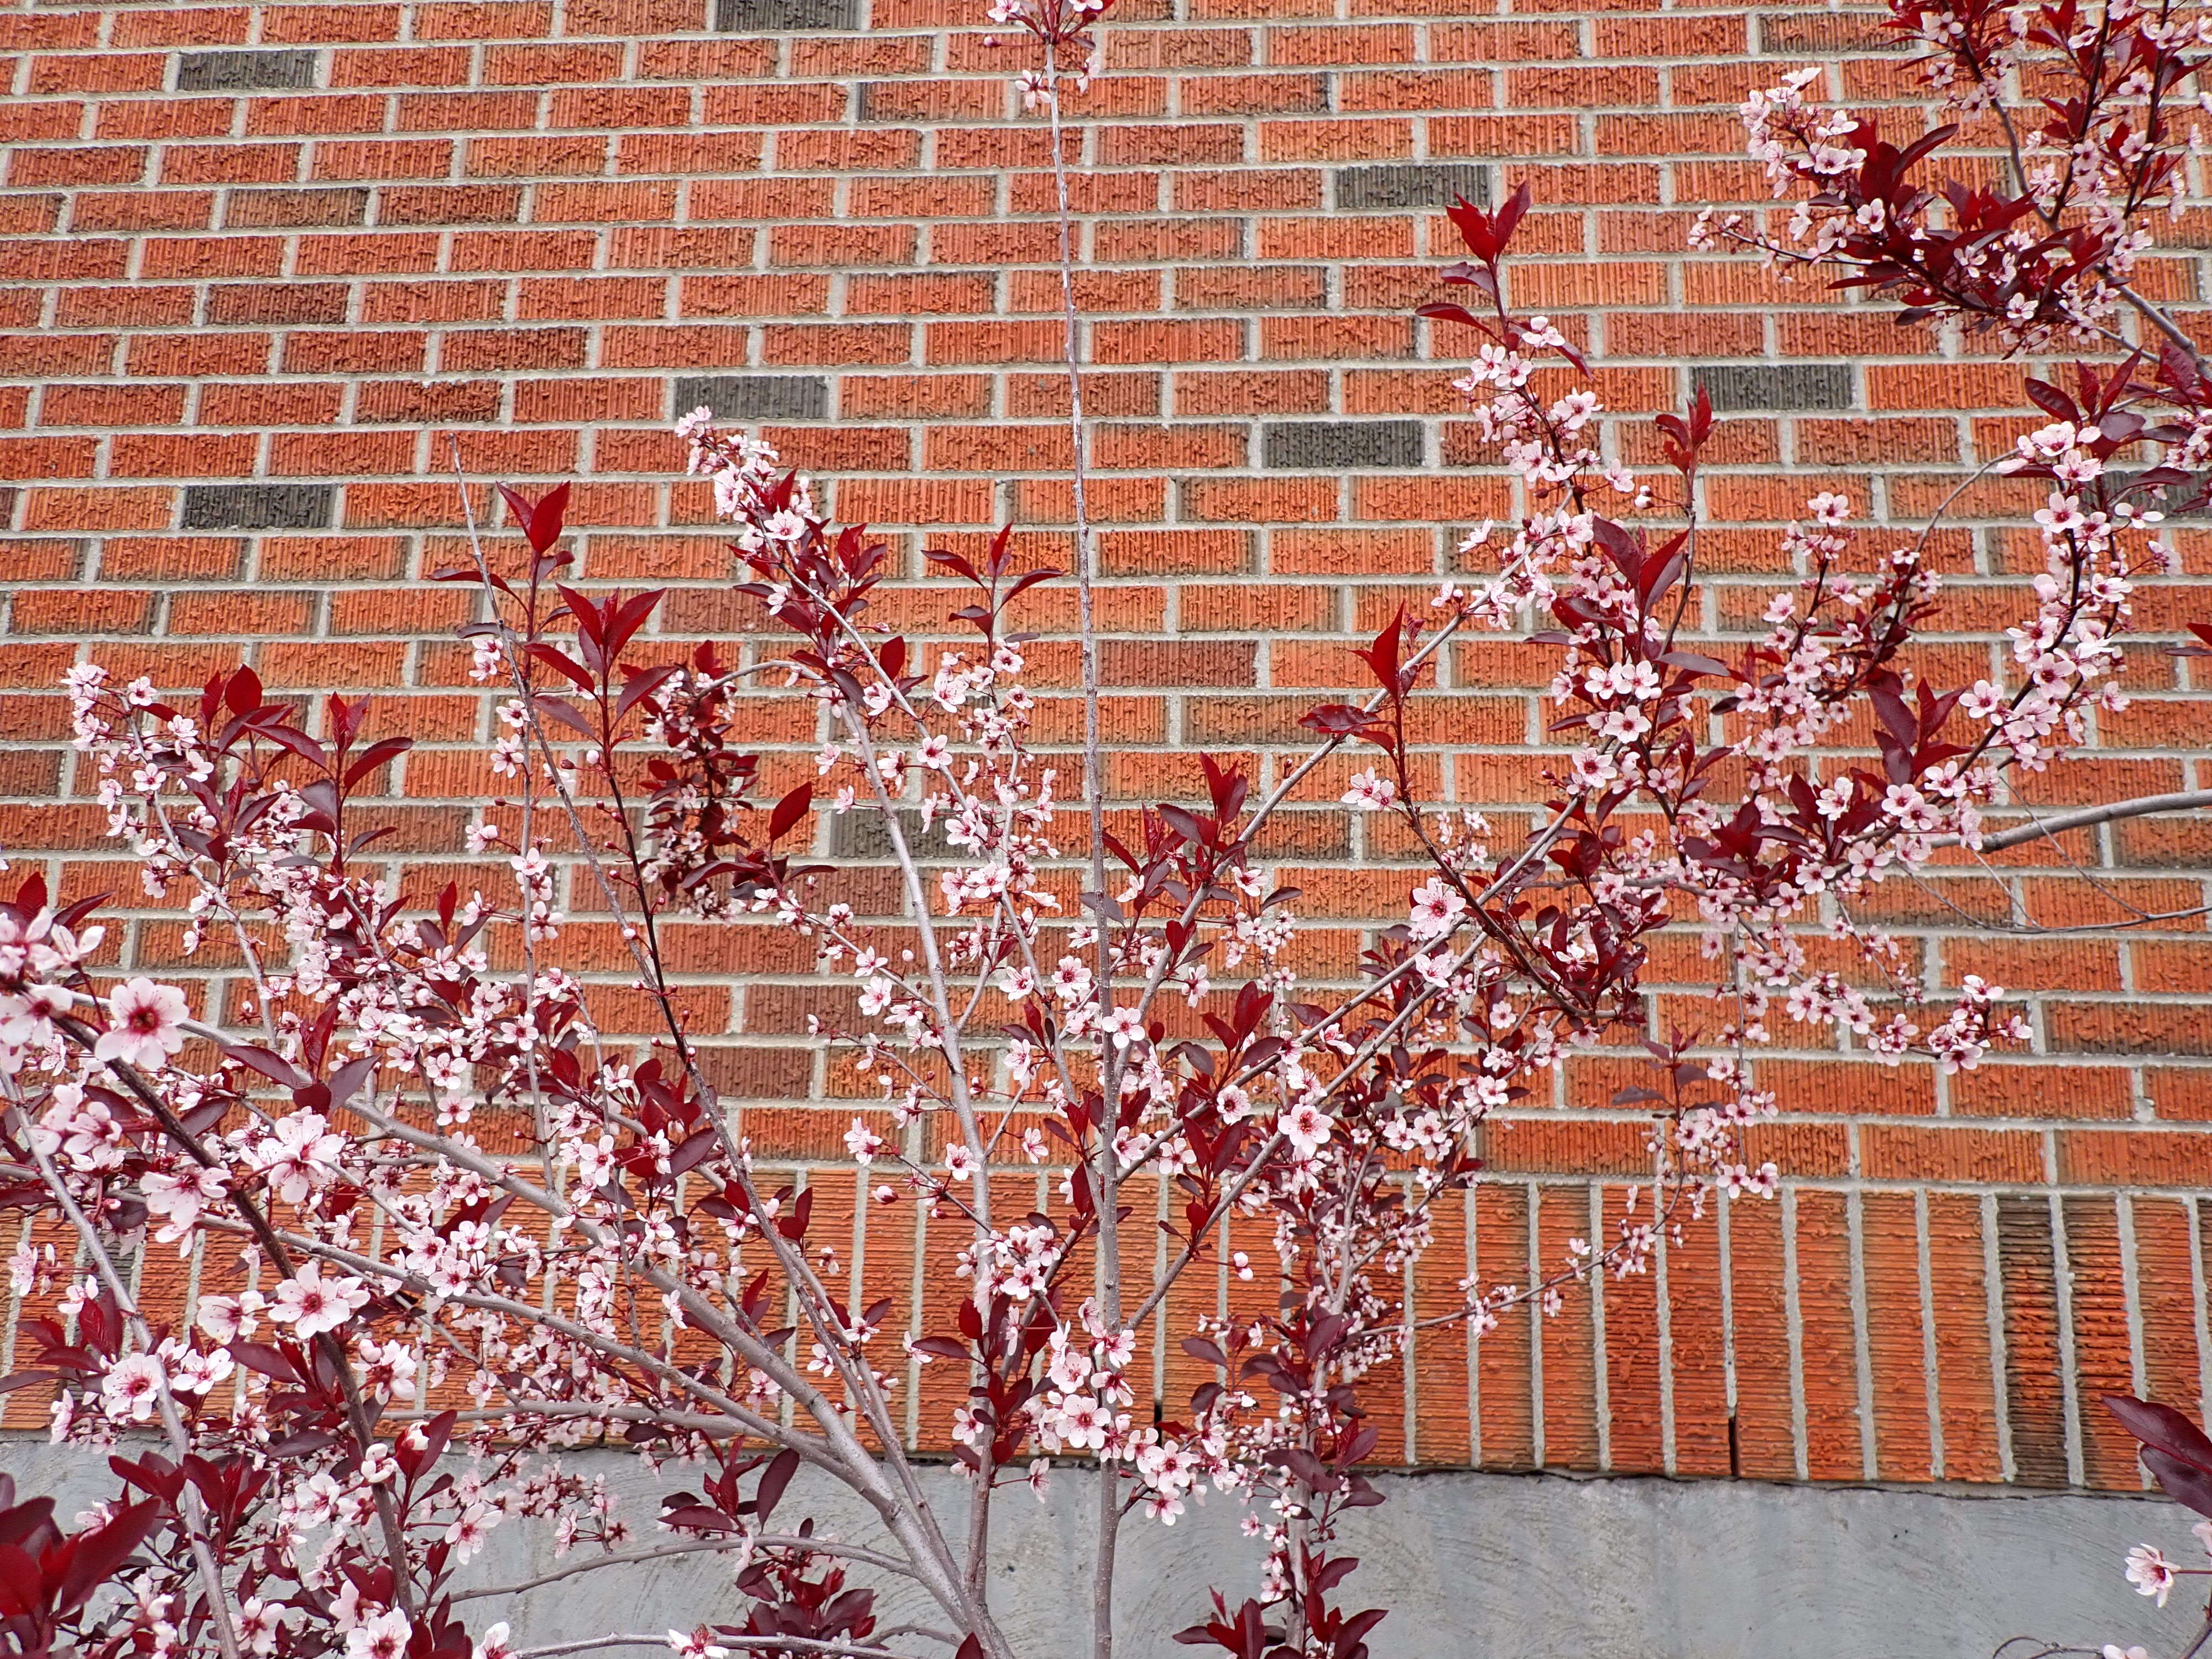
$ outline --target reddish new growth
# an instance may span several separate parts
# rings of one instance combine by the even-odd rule
[[[1521,495],[1517,519],[1468,538],[1496,571],[1395,618],[1358,653],[1371,690],[1312,710],[1316,742],[1265,775],[1199,758],[1198,798],[1109,816],[1098,723],[1087,525],[1078,517],[1087,742],[1079,753],[1036,742],[1022,617],[1030,589],[1008,526],[984,548],[927,555],[960,593],[952,643],[909,640],[878,605],[902,571],[865,528],[817,513],[806,481],[702,411],[681,423],[757,604],[764,643],[731,659],[706,647],[670,661],[646,630],[663,597],[575,586],[563,546],[566,492],[505,493],[528,558],[511,573],[480,549],[475,678],[502,693],[489,763],[519,797],[467,833],[510,859],[514,895],[409,893],[366,856],[357,799],[410,746],[329,699],[325,738],[248,670],[216,676],[195,702],[72,672],[79,744],[152,895],[185,900],[195,948],[215,929],[252,981],[237,1022],[196,1024],[178,991],[140,978],[102,994],[88,966],[99,901],[56,903],[35,878],[0,908],[1,1203],[54,1212],[76,1229],[90,1273],[48,1247],[15,1262],[19,1294],[67,1281],[58,1316],[27,1322],[58,1440],[102,1445],[157,1425],[166,1443],[117,1462],[129,1504],[70,1538],[21,1506],[0,1516],[0,1623],[18,1650],[523,1659],[456,1577],[502,1524],[586,1548],[580,1571],[675,1552],[726,1551],[744,1611],[683,1609],[686,1628],[608,1636],[711,1659],[726,1651],[896,1656],[940,1642],[962,1659],[1012,1659],[987,1594],[993,1504],[1072,1466],[1095,1486],[1097,1654],[1110,1650],[1114,1538],[1131,1510],[1169,1524],[1209,1494],[1245,1506],[1260,1590],[1180,1633],[1243,1659],[1361,1659],[1379,1612],[1340,1606],[1346,1512],[1378,1501],[1363,1383],[1420,1324],[1490,1327],[1508,1306],[1555,1309],[1585,1275],[1646,1269],[1717,1194],[1769,1193],[1746,1127],[1774,1109],[1753,1053],[1782,1027],[1947,1068],[2024,1034],[1984,983],[1937,1002],[1862,903],[1942,848],[1987,845],[1982,809],[2082,738],[2090,710],[2116,704],[2132,581],[2164,557],[2160,493],[2194,486],[2212,448],[2203,365],[2127,285],[2141,215],[2172,187],[2169,94],[2196,61],[2162,13],[2017,7],[1900,20],[1941,44],[1938,84],[1986,105],[2008,54],[2039,54],[2080,95],[2018,149],[2021,194],[1921,190],[1908,179],[1951,135],[1898,150],[1805,101],[1807,76],[1747,108],[1778,188],[1813,191],[1781,256],[2005,333],[2106,340],[2126,307],[2158,324],[2160,349],[2077,372],[2037,400],[2053,416],[1996,469],[2049,485],[2037,514],[2045,563],[2002,674],[1933,684],[1912,665],[1942,599],[1927,536],[1885,535],[1875,549],[1823,494],[1786,534],[1798,580],[1747,642],[1713,643],[1697,606],[1704,398],[1660,418],[1667,471],[1608,465],[1596,397],[1560,329],[1510,304],[1509,255],[1529,194],[1450,210],[1471,258],[1442,274],[1469,302],[1422,309],[1480,337],[1462,386]],[[920,1206],[963,1233],[959,1292],[907,1311],[842,1293],[836,1250],[814,1222],[815,1191],[757,1166],[709,1081],[672,981],[671,924],[774,925],[851,981],[859,1024],[816,1023],[881,1100],[845,1136],[874,1200]],[[1499,1109],[1547,1099],[1565,1057],[1642,1045],[1649,1080],[1612,1103],[1647,1112],[1649,1176],[1607,1237],[1578,1241],[1536,1285],[1466,1282],[1460,1306],[1416,1314],[1406,1290]],[[1524,631],[1557,656],[1551,693],[1565,751],[1535,829],[1516,846],[1476,815],[1422,799],[1409,736],[1427,665],[1449,640]],[[1297,899],[1257,853],[1261,831],[1339,754],[1359,757],[1342,800],[1395,819],[1424,866],[1350,988],[1304,977],[1293,951]],[[958,1520],[940,1516],[904,1446],[915,1365],[956,1367],[968,1382],[947,1429],[969,1480]],[[659,1032],[640,1046],[605,1039],[562,908],[611,916]],[[244,1268],[170,1326],[131,1307],[118,1254],[205,1243]],[[683,1467],[645,1547],[563,1449],[605,1436]],[[1704,1029],[1653,1035],[1644,975],[1662,929],[1702,935],[1719,1012]],[[894,914],[864,914],[842,870],[811,855],[822,820],[859,815],[889,845]],[[815,777],[763,791],[778,763],[744,746],[744,700],[780,694],[807,706]],[[1164,1312],[1212,1374],[1165,1422],[1132,1372]],[[801,1467],[844,1484],[876,1519],[865,1543],[782,1527]],[[1100,8],[1000,9],[1048,51],[1031,91],[1059,121],[1059,52],[1089,48]],[[1250,1319],[1188,1318],[1170,1294],[1186,1273],[1271,1281],[1278,1295]],[[1156,1271],[1136,1273],[1122,1182],[1164,1179],[1171,1193]],[[928,1627],[885,1628],[878,1588],[902,1580],[935,1607]],[[1013,1202],[1006,1170],[1043,1170],[1051,1200]],[[1820,932],[1875,971],[1817,966]]]

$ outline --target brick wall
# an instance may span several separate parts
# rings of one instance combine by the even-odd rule
[[[969,0],[365,0],[232,6],[179,3],[0,8],[0,480],[7,568],[0,826],[11,852],[139,904],[71,773],[57,677],[80,655],[189,684],[246,653],[276,689],[396,688],[387,718],[418,734],[396,848],[450,864],[469,803],[490,784],[465,745],[489,721],[449,635],[469,599],[416,579],[460,557],[447,434],[474,478],[581,479],[572,514],[589,579],[672,583],[672,639],[748,628],[667,422],[698,403],[752,423],[826,479],[840,516],[971,540],[1008,517],[1044,543],[1068,517],[1048,155]],[[1438,206],[1528,179],[1539,198],[1516,289],[1589,343],[1609,404],[1644,412],[1705,384],[1727,417],[1707,483],[1710,629],[1753,618],[1777,574],[1778,525],[1824,486],[1907,525],[2017,428],[2021,370],[1992,360],[1942,361],[1881,317],[1682,250],[1693,210],[1765,195],[1739,153],[1735,103],[1782,68],[1829,60],[1832,91],[1884,101],[1911,92],[1863,11],[1316,0],[1126,0],[1081,118],[1084,270],[1116,788],[1131,796],[1187,789],[1194,747],[1275,762],[1306,705],[1346,678],[1346,646],[1450,570],[1460,527],[1509,507],[1449,388],[1450,349],[1409,317],[1452,247]],[[2140,1476],[2095,1394],[2130,1387],[2199,1411],[2212,1380],[2201,1188],[2212,1173],[2212,957],[2199,917],[2114,927],[2204,904],[2212,839],[2202,820],[2141,820],[1891,889],[1887,903],[1941,983],[1974,971],[2029,989],[2036,1049],[1954,1079],[1786,1048],[1765,1066],[1785,1105],[1761,1146],[1790,1177],[1781,1197],[1698,1225],[1659,1268],[1485,1340],[1424,1334],[1387,1455],[1427,1462],[2132,1487]],[[1492,1178],[1433,1258],[1429,1306],[1462,1271],[1524,1279],[1636,1176],[1638,1132],[1605,1110],[1620,1068],[1600,1058],[1569,1068],[1555,1103],[1492,1136]],[[798,1159],[830,1157],[850,1084],[799,1033],[830,999],[773,934],[678,933],[692,1006],[756,1138]],[[1546,669],[1530,648],[1482,641],[1454,649],[1425,732],[1438,791],[1525,823]],[[2031,784],[2050,806],[2203,785],[2190,665],[2145,653],[2097,754]],[[1316,963],[1348,962],[1359,920],[1395,902],[1403,871],[1331,806],[1339,781],[1282,823],[1268,852],[1305,894]],[[2018,495],[1990,488],[1941,540],[1960,630],[2000,627],[2016,606]],[[855,1223],[855,1272],[903,1295],[951,1249],[904,1214]],[[222,962],[179,957],[174,921],[141,908],[116,963],[205,980]],[[1699,1021],[1689,943],[1662,967],[1661,1022]],[[2212,609],[2181,586],[2145,597],[2154,631]],[[2192,301],[2199,261],[2186,250],[2153,265],[2158,292]],[[1989,637],[1958,632],[1939,651],[1971,678]],[[762,708],[764,741],[807,741],[782,704]],[[1173,1352],[1156,1365],[1172,1409],[1190,1382]],[[152,1263],[177,1295],[205,1267]],[[850,1174],[812,1177],[850,1212]]]

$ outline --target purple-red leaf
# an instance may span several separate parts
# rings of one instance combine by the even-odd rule
[[[768,838],[772,842],[779,839],[799,823],[810,808],[812,797],[812,783],[803,783],[780,799],[771,814]]]
[[[2174,1498],[2201,1515],[2212,1518],[2212,1474],[2160,1451],[2148,1447],[2140,1454],[2144,1465],[2150,1470],[2160,1487]]]
[[[2169,1407],[2124,1395],[2108,1394],[2102,1396],[2103,1403],[2130,1433],[2147,1446],[2173,1459],[2212,1474],[2212,1441],[2185,1415]]]
[[[564,481],[534,502],[503,483],[497,489],[536,554],[543,556],[562,534],[570,486]]]

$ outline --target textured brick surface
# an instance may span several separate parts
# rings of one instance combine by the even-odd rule
[[[1028,554],[1064,564],[1070,507],[1049,151],[981,13],[912,0],[397,0],[152,6],[0,3],[0,843],[74,890],[120,893],[108,964],[214,982],[221,963],[179,955],[173,918],[147,908],[72,766],[58,675],[83,655],[185,686],[245,653],[283,695],[378,689],[384,720],[418,734],[389,853],[455,863],[490,718],[452,635],[467,597],[422,580],[465,556],[450,446],[475,484],[574,477],[581,580],[676,588],[659,625],[672,649],[712,633],[747,652],[757,615],[724,591],[725,554],[666,423],[698,404],[764,427],[845,517],[875,522],[902,561],[885,612],[927,628],[921,548],[969,545],[1011,518]],[[1280,775],[1307,704],[1350,683],[1350,648],[1459,569],[1462,536],[1514,507],[1450,385],[1464,331],[1411,317],[1458,250],[1442,208],[1533,186],[1514,294],[1588,349],[1624,461],[1656,458],[1645,415],[1707,386],[1723,417],[1705,477],[1702,637],[1743,633],[1784,579],[1778,532],[1815,490],[1844,489],[1893,546],[2021,428],[2023,369],[1966,343],[1945,357],[1875,307],[1684,248],[1697,207],[1765,205],[1734,117],[1746,90],[1813,60],[1901,133],[1924,122],[1863,9],[1510,3],[1455,14],[1405,0],[1127,0],[1071,129],[1114,784],[1125,799],[1190,791],[1200,747]],[[1764,1073],[1784,1109],[1761,1145],[1790,1177],[1785,1196],[1689,1225],[1649,1279],[1572,1297],[1553,1322],[1516,1313],[1486,1342],[1425,1331],[1410,1358],[1393,1456],[1701,1474],[2133,1486],[2136,1472],[2095,1413],[2097,1389],[2129,1384],[2203,1411],[2212,1115],[2211,836],[2201,820],[2153,820],[2079,834],[1885,887],[1868,910],[1939,989],[1976,972],[2024,992],[2034,1044],[1952,1078],[1803,1045],[1782,1016]],[[766,1154],[807,1163],[890,1294],[953,1249],[946,1230],[860,1206],[833,1159],[860,1083],[805,1037],[806,1014],[846,1005],[782,932],[674,927],[669,946],[715,1073]],[[1595,1225],[1587,1175],[1618,1200],[1643,1160],[1613,1066],[1583,1060],[1489,1136],[1490,1171],[1468,1212],[1446,1217],[1425,1307],[1462,1273],[1522,1282]],[[1454,645],[1416,737],[1433,787],[1517,833],[1540,798],[1546,653],[1488,638]],[[1280,881],[1303,888],[1309,972],[1342,975],[1413,867],[1399,842],[1337,810],[1344,764],[1301,793],[1267,846]],[[2143,651],[2130,670],[2130,708],[2098,717],[2098,754],[2025,781],[2013,812],[2203,785],[2201,665]],[[1930,659],[1954,678],[1989,672],[2021,604],[2028,493],[2001,480],[1976,487],[1931,544],[1954,594]],[[1065,595],[1038,593],[1040,729],[1056,744],[1077,731]],[[2154,637],[2212,613],[2202,532],[2186,529],[2179,580],[2142,599]],[[1714,1020],[1689,939],[1654,962],[1656,1030]],[[2145,278],[2201,331],[2199,226],[2185,222]],[[750,728],[795,776],[816,735],[787,704],[761,697]],[[884,855],[883,825],[854,817],[822,852],[866,866]],[[602,1023],[635,1021],[610,951]],[[892,887],[864,869],[856,902],[885,907]]]
[[[1490,168],[1476,163],[1403,163],[1339,168],[1334,173],[1334,204],[1340,211],[1356,212],[1414,207],[1443,208],[1461,198],[1481,206],[1489,206],[1492,196]]]
[[[674,384],[674,410],[680,417],[703,405],[724,421],[796,420],[820,421],[827,415],[830,382],[826,375],[734,375],[678,377]]]
[[[714,0],[714,28],[728,33],[792,30],[852,29],[859,23],[860,0]]]
[[[1693,384],[1705,388],[1715,410],[1723,412],[1820,410],[1843,410],[1853,407],[1851,376],[1848,364],[1794,363],[1774,365],[1717,365],[1700,367],[1694,371]]]
[[[182,52],[177,57],[174,85],[179,92],[214,92],[310,88],[316,84],[317,52],[308,48],[260,50],[228,49]]]
[[[1424,459],[1425,434],[1421,422],[1411,420],[1330,422],[1269,422],[1262,425],[1264,461],[1272,469],[1370,469],[1409,468],[1419,465]]]
[[[186,530],[225,529],[316,529],[326,527],[331,520],[334,486],[310,484],[251,483],[187,486],[184,490],[180,527]]]

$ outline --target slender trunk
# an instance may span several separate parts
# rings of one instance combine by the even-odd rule
[[[1086,435],[1082,398],[1080,331],[1073,288],[1073,240],[1070,191],[1063,142],[1057,42],[1047,40],[1045,79],[1057,211],[1065,361],[1068,384],[1076,570],[1081,636],[1081,671],[1085,709],[1085,785],[1088,807],[1091,889],[1103,901],[1105,895],[1106,860],[1099,672],[1095,601],[1096,549],[1088,513]],[[1110,1332],[1120,1329],[1121,1294],[1118,1242],[1118,1169],[1114,1144],[1120,1079],[1110,1047],[1102,1044],[1100,1057],[1101,1108],[1094,1182],[1097,1207],[1096,1295],[1099,1316]],[[1119,1476],[1114,1464],[1102,1458],[1098,1472],[1097,1541],[1092,1590],[1093,1659],[1112,1659],[1112,1599],[1120,1508]],[[1101,1020],[1113,1007],[1111,940],[1106,917],[1094,915],[1098,934],[1097,997]]]
[[[968,1595],[978,1614],[988,1614],[989,1531],[992,1486],[996,1472],[987,1443],[981,1455],[981,1462],[975,1475],[976,1488],[970,1509],[965,1581]]]

